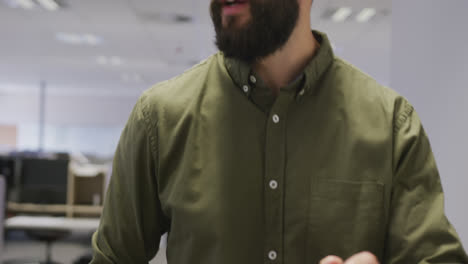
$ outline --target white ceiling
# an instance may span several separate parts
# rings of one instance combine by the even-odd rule
[[[33,10],[13,9],[5,5],[6,0],[0,0],[0,98],[14,94],[29,94],[36,91],[41,80],[47,81],[50,94],[66,96],[72,95],[128,97],[132,100],[145,89],[155,83],[179,74],[192,65],[216,51],[213,42],[213,32],[208,10],[210,0],[66,0],[67,6],[56,13],[38,9]],[[390,45],[390,0],[315,0],[312,12],[312,27],[327,32],[336,48],[336,53],[368,71],[380,81],[387,83]],[[335,23],[323,17],[327,10],[347,5],[357,11],[365,7],[376,7],[380,13],[372,22],[363,24],[352,21],[341,23]],[[104,40],[101,46],[77,46],[65,44],[57,41],[55,36],[57,32],[90,33],[100,36]],[[121,57],[124,62],[121,66],[105,66],[97,64],[96,59],[100,55]],[[192,18],[191,22],[182,24],[172,23],[165,18],[168,14],[188,16]],[[143,82],[126,82],[121,78],[125,74],[137,74],[142,76]]]

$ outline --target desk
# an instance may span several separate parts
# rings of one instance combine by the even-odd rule
[[[99,218],[71,218],[59,217],[37,216],[17,216],[6,219],[5,224],[5,229],[27,230],[31,230],[38,231],[36,230],[47,231],[74,231],[93,232],[98,229],[99,223]]]
[[[45,204],[29,204],[23,203],[7,202],[7,210],[12,213],[19,214],[37,213],[52,214],[60,214],[64,215],[70,212],[76,214],[82,214],[87,215],[100,216],[103,208],[103,206],[85,205],[56,204],[55,205]],[[79,219],[84,219],[80,217]]]

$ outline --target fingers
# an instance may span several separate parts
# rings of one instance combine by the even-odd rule
[[[377,259],[372,253],[368,252],[361,252],[349,258],[344,264],[379,264],[378,260]]]
[[[340,258],[336,256],[329,256],[320,261],[320,264],[343,264],[343,260]]]

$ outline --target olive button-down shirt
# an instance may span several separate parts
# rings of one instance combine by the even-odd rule
[[[444,202],[440,179],[427,137],[413,108],[406,100],[390,89],[383,87],[348,63],[334,56],[326,34],[314,32],[321,48],[298,78],[275,97],[248,64],[229,58],[219,53],[174,79],[161,83],[146,91],[138,101],[123,132],[115,155],[113,173],[106,198],[100,227],[93,237],[94,258],[91,263],[148,263],[157,251],[161,234],[168,232],[167,258],[169,264],[316,264],[324,257],[331,254],[346,258],[357,252],[367,250],[375,254],[381,262],[391,264],[468,263],[468,259],[456,233],[444,214]]]

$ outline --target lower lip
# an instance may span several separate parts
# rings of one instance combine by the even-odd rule
[[[223,9],[223,15],[228,16],[237,15],[243,12],[244,12],[248,5],[248,3],[241,3],[231,6],[224,6]]]

